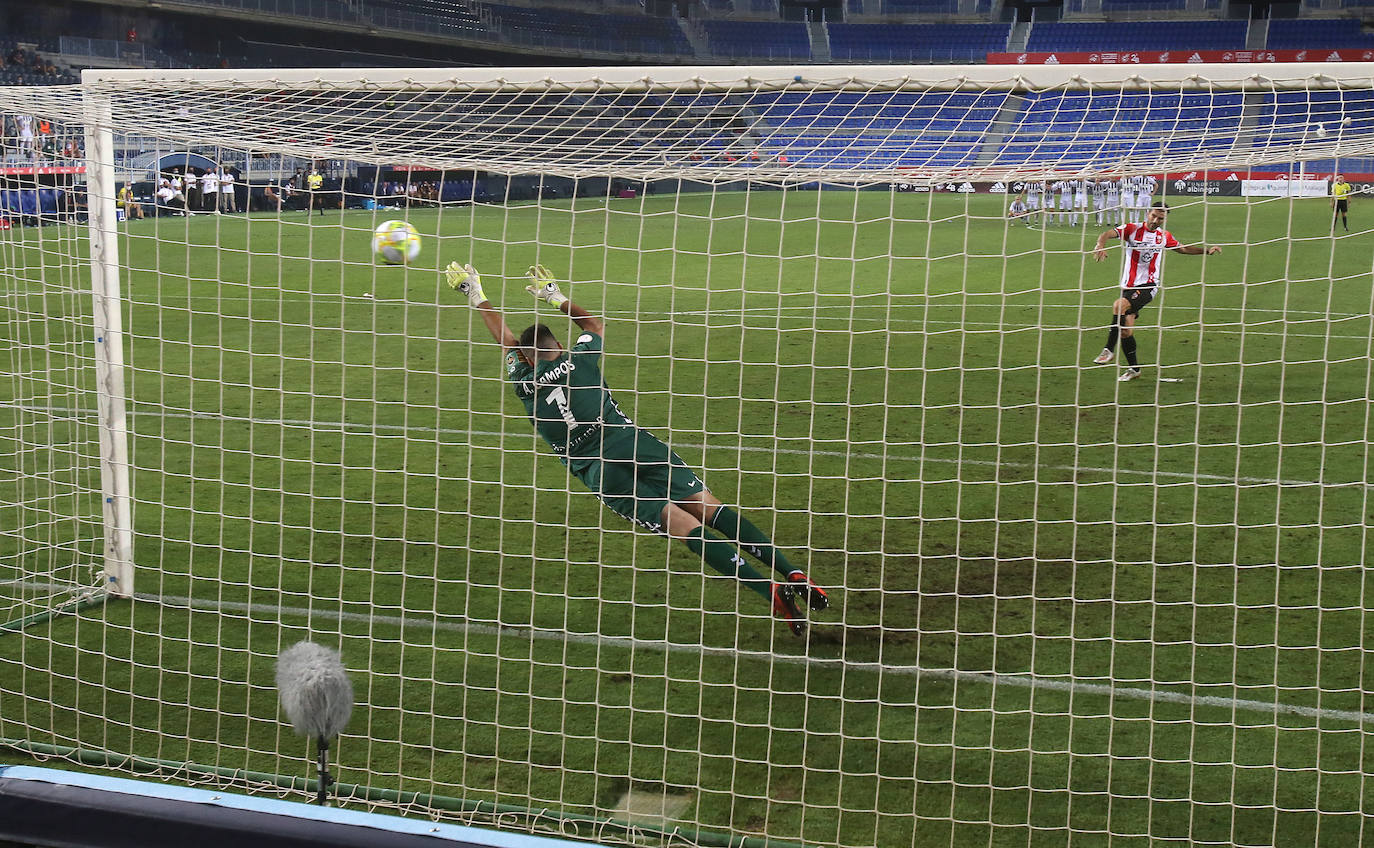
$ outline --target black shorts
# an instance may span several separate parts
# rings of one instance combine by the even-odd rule
[[[1128,301],[1128,308],[1125,314],[1137,314],[1153,300],[1155,290],[1147,288],[1123,288],[1120,296]]]
[[[1337,214],[1344,214],[1348,213],[1348,200],[1344,198],[1336,199],[1335,212]]]

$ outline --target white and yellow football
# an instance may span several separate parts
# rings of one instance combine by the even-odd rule
[[[381,223],[375,230],[373,238],[373,251],[377,258],[386,264],[397,265],[408,264],[418,257],[421,247],[421,238],[417,230],[408,221],[392,220]]]

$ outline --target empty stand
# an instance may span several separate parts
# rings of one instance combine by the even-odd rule
[[[1035,52],[1074,51],[1133,51],[1158,50],[1245,49],[1249,22],[1242,20],[1194,20],[1190,21],[1140,21],[1036,23],[1032,26],[1025,50]]]
[[[836,61],[861,62],[983,62],[987,53],[1006,51],[1010,24],[847,24],[833,23],[828,25],[832,58]]]
[[[811,56],[811,45],[806,25],[801,23],[764,21],[754,21],[704,20],[701,25],[713,54],[717,56],[732,56],[757,59],[783,59],[808,60]]]
[[[1174,92],[1052,92],[1025,94],[1023,106],[996,153],[997,164],[1015,165],[1033,162],[1057,162],[1069,167],[1154,151],[1188,151],[1229,145],[1240,133],[1245,100],[1240,93],[1197,95]]]
[[[1374,36],[1362,31],[1361,21],[1353,18],[1321,19],[1313,18],[1277,19],[1269,21],[1268,49],[1374,49]]]
[[[644,15],[596,14],[573,11],[561,8],[541,8],[492,4],[485,7],[490,13],[500,34],[512,42],[574,51],[611,52],[630,55],[691,56],[695,51],[675,20]]]

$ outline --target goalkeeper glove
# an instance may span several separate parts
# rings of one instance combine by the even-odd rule
[[[535,265],[528,268],[527,277],[533,282],[525,289],[540,300],[546,301],[554,307],[558,308],[570,299],[560,291],[560,289],[551,272],[542,265]]]
[[[453,260],[446,268],[445,273],[448,285],[456,291],[465,295],[473,306],[478,306],[487,300],[481,284],[480,276],[471,264],[461,265]]]

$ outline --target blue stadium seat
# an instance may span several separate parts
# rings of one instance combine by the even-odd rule
[[[1374,91],[1353,91],[1274,92],[1266,94],[1257,117],[1257,126],[1268,128],[1268,135],[1261,141],[1301,140],[1320,128],[1332,136],[1338,133],[1355,133],[1366,135],[1374,131]]]
[[[1164,11],[1186,11],[1188,7],[1188,0],[1101,0],[1101,10],[1105,13],[1117,12]]]
[[[1011,24],[834,24],[827,24],[832,58],[836,61],[869,62],[983,62],[988,52],[1005,52]]]
[[[959,0],[883,0],[881,9],[881,13],[885,15],[950,15],[957,14],[959,10]]]
[[[1122,52],[1164,50],[1245,49],[1249,21],[1241,20],[1195,20],[1191,21],[1150,21],[1146,26],[1127,26],[1120,22],[1071,22],[1037,23],[1032,25],[1026,48],[1030,52],[1087,51],[1095,52],[1112,51]]]
[[[791,59],[808,60],[811,56],[810,38],[805,24],[788,22],[752,21],[704,20],[702,24],[712,51],[715,55],[748,58]]]
[[[675,19],[643,15],[599,14],[579,12],[561,8],[539,8],[493,4],[485,6],[491,13],[500,34],[516,43],[570,50],[605,52],[633,55],[671,55],[692,56],[695,52]]]
[[[1327,19],[1275,19],[1270,21],[1267,49],[1374,49],[1374,36],[1362,32],[1361,21],[1353,18]]]
[[[756,129],[764,136],[764,147],[771,156],[785,155],[792,164],[856,168],[954,166],[973,165],[989,126],[1004,104],[1006,95],[951,92],[903,93],[847,93],[816,95],[807,93],[757,94],[749,102],[762,121]]]

